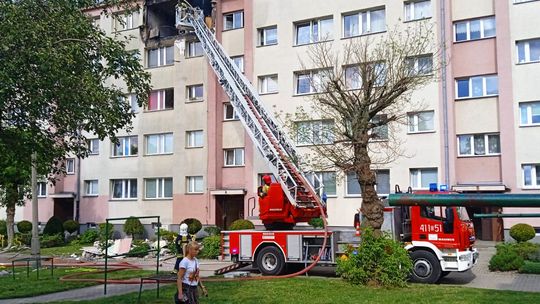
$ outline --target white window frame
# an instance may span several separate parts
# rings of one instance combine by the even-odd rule
[[[111,194],[110,196],[111,200],[132,200],[137,199],[138,195],[138,190],[137,179],[133,179],[128,178],[124,179],[112,179],[110,180]],[[114,182],[117,181],[121,181],[122,183],[122,197],[116,198],[114,196]],[[136,192],[136,196],[131,198],[130,194],[134,183],[137,191]]]
[[[47,182],[43,181],[39,181],[41,182],[37,182],[37,192],[36,190],[37,196],[38,198],[42,198],[47,197],[47,190],[48,186]]]
[[[234,108],[234,106],[230,103],[224,103],[224,121],[233,121],[238,120],[240,119],[238,114]],[[227,109],[228,107],[232,108],[233,113],[232,117],[228,117],[227,114]]]
[[[115,17],[123,19],[123,23],[118,20],[115,20],[115,22],[116,26],[114,30],[118,32],[123,31],[125,31],[137,28],[138,24],[139,16],[140,16],[138,11],[134,11],[130,13],[126,13],[119,15]]]
[[[295,22],[294,27],[294,45],[297,46],[305,45],[325,41],[330,41],[334,39],[334,24],[332,16],[327,16],[319,18],[315,19],[297,22]],[[310,37],[308,42],[299,43],[298,38],[298,26],[309,26]],[[331,27],[332,31],[330,33],[327,37],[322,37],[321,24],[322,21],[327,21],[331,20],[332,25]],[[315,25],[317,29],[316,37],[315,38],[314,31]]]
[[[314,187],[315,180],[315,176],[317,176],[318,180],[322,183],[324,187],[320,190],[318,194],[322,197],[323,193],[326,193],[327,197],[337,197],[337,179],[336,172],[334,171],[316,171],[305,175],[308,180],[309,183]],[[329,194],[325,191],[324,191],[326,188],[326,184],[324,184],[323,174],[332,174],[334,175],[334,179],[335,193],[333,194]]]
[[[528,163],[526,164],[522,164],[521,168],[522,173],[521,175],[522,181],[522,185],[523,189],[540,189],[540,183],[537,182],[538,176],[539,174],[540,176],[540,171],[537,171],[535,167],[540,166],[540,164],[536,163],[536,164],[532,163],[532,164]],[[525,166],[531,166],[531,185],[526,185],[525,182]]]
[[[433,58],[432,54],[425,54],[427,55],[423,55],[412,57],[410,57],[406,58],[408,68],[412,68],[410,71],[411,75],[416,76],[423,76],[432,75],[433,73]],[[420,60],[422,59],[430,59],[430,61],[429,70],[427,70],[425,66],[420,66]],[[412,65],[411,67],[411,63],[412,61]]]
[[[245,166],[245,152],[244,148],[228,148],[223,150],[224,152],[224,167],[238,167]],[[227,163],[228,155],[229,153],[233,153],[232,154],[233,163]],[[242,163],[237,163],[237,154],[240,154],[241,162]]]
[[[275,26],[270,26],[258,29],[258,37],[259,41],[258,42],[258,46],[266,46],[277,45],[278,43],[278,38],[277,25],[273,25]],[[269,31],[270,30],[275,30],[276,32],[276,41],[272,43],[267,42],[267,31]]]
[[[72,175],[70,174],[75,174],[75,158],[67,158],[66,161],[66,174]],[[72,163],[71,167],[71,171],[70,168],[70,163]]]
[[[99,144],[100,142],[98,138],[93,138],[88,140],[88,154],[91,155],[99,155]]]
[[[413,190],[428,190],[429,186],[426,188],[421,186],[422,184],[422,172],[426,170],[435,170],[437,173],[437,178],[436,183],[440,182],[438,181],[439,176],[439,172],[437,167],[431,167],[429,168],[410,168],[409,171],[410,181],[410,185]],[[420,174],[417,174],[416,181],[416,185],[420,185],[418,187],[413,186],[415,185],[413,181],[413,171],[416,171]]]
[[[432,8],[431,4],[432,4],[430,0],[419,0],[415,1],[404,2],[404,19],[406,22],[413,21],[428,19],[432,17]],[[429,16],[424,16],[420,18],[415,18],[415,12],[417,8],[416,6],[418,3],[422,3],[423,2],[429,2]],[[407,8],[409,8],[409,11],[410,15],[407,14]]]
[[[147,107],[147,111],[149,112],[158,111],[173,110],[174,108],[174,89],[170,88],[165,89],[157,90],[150,92],[148,105]],[[153,109],[150,109],[150,102],[151,94],[157,94],[157,108]],[[167,92],[170,92],[172,100],[172,107],[167,107]]]
[[[172,199],[174,194],[173,189],[174,185],[172,177],[165,177],[163,178],[145,178],[144,181],[144,187],[145,197],[144,195],[145,200],[153,200]],[[148,182],[151,181],[155,181],[155,190],[156,196],[154,197],[148,197]],[[170,182],[171,190],[171,196],[165,196],[165,184],[166,182]]]
[[[299,71],[294,73],[294,96],[298,96],[321,93],[322,91],[321,87],[317,88],[316,86],[321,84],[325,81],[324,74],[325,70],[311,70],[307,71]],[[299,81],[300,77],[307,77],[309,81],[309,88],[310,88],[309,92],[299,92]]]
[[[186,87],[186,97],[188,102],[196,102],[203,101],[204,99],[204,85],[202,84],[197,84],[193,85],[190,85]],[[195,96],[196,92],[196,89],[199,87],[203,88],[202,89],[202,96],[198,97],[199,96]]]
[[[329,134],[327,139],[324,133],[329,131],[333,133],[334,124],[334,120],[322,120],[302,121],[295,122],[296,133],[295,140],[297,146],[307,146],[316,145],[333,144],[334,140],[334,134]],[[306,132],[309,132],[309,141],[299,141],[300,131],[300,124],[306,124],[307,129]],[[321,141],[316,143],[315,141],[314,135],[318,137]]]
[[[147,57],[147,63],[146,67],[149,68],[155,68],[174,65],[174,46],[167,46],[163,47],[151,49],[147,49],[146,51]],[[154,50],[158,50],[157,53],[157,65],[155,66],[150,66],[150,52]],[[167,54],[167,50],[169,47],[172,52],[172,58],[168,58]]]
[[[233,62],[239,69],[243,74],[245,70],[244,57],[244,55],[239,55],[237,56],[232,56],[230,57]]]
[[[98,196],[99,194],[99,184],[98,180],[85,180],[84,183],[84,196]],[[91,192],[91,190],[95,190],[95,192]]]
[[[455,100],[468,99],[481,98],[486,97],[497,96],[499,95],[498,91],[499,91],[498,75],[495,74],[493,75],[474,76],[455,79]],[[460,97],[459,98],[458,81],[462,81],[460,80],[468,80],[468,84],[469,88],[468,96]],[[495,94],[487,94],[487,79],[493,77],[497,78],[497,93]],[[482,95],[478,96],[473,96],[473,79],[477,79],[475,78],[481,78],[482,80]]]
[[[520,126],[540,126],[540,122],[536,122],[536,123],[532,122],[533,117],[532,112],[532,108],[533,104],[537,104],[539,108],[540,106],[540,101],[532,101],[528,102],[523,102],[519,103],[520,117]],[[526,116],[527,122],[523,124],[522,117],[523,119],[522,114],[525,109],[526,113]]]
[[[224,31],[239,29],[243,28],[244,26],[244,13],[242,10],[240,11],[231,12],[223,14],[223,27]],[[227,22],[226,20],[228,16],[232,16],[233,20],[232,22],[232,26],[230,27],[227,26]],[[240,26],[236,26],[237,22],[236,23],[237,18],[240,18]]]
[[[278,74],[272,74],[270,75],[266,75],[260,76],[258,77],[259,83],[259,94],[269,94],[278,93]],[[275,81],[273,80],[275,84],[275,90],[269,90],[269,79],[275,79]]]
[[[193,58],[200,57],[204,56],[204,50],[200,41],[196,40],[192,41],[189,41],[185,44],[187,44],[186,51],[186,58]]]
[[[453,27],[454,31],[454,35],[453,40],[456,43],[469,41],[473,41],[490,38],[496,37],[496,27],[495,16],[492,16],[488,17],[478,18],[454,22]],[[470,24],[474,21],[480,21],[480,38],[471,39],[471,31]],[[495,34],[492,36],[486,36],[484,22],[489,19],[493,19],[494,20],[495,28]],[[457,40],[457,28],[458,24],[462,24],[464,23],[466,24],[467,38],[464,40]]]
[[[386,31],[386,7],[377,7],[379,8],[374,8],[366,10],[346,13],[342,14],[341,21],[342,32],[343,34],[342,38],[351,38],[369,34],[378,33],[382,33]],[[371,14],[376,11],[381,11],[379,10],[384,10],[384,20],[385,26],[383,30],[377,31],[371,31]],[[347,32],[345,26],[345,18],[351,16],[357,15],[357,22],[359,26],[357,34],[352,34],[348,36],[346,34]],[[366,29],[363,28],[363,22],[362,18],[364,13],[366,13]]]
[[[533,41],[540,43],[540,38],[535,38],[537,39],[531,39],[516,41],[516,47],[517,63],[519,64],[540,62],[540,58],[539,58],[535,60],[531,60],[530,53],[530,42]],[[519,55],[519,48],[520,44],[523,44],[524,50],[524,55],[526,57],[522,59],[524,60],[520,60]]]
[[[160,133],[158,134],[149,134],[145,135],[145,155],[160,155],[173,154],[174,152],[174,138],[173,133]],[[157,152],[155,153],[149,153],[148,150],[149,146],[149,141],[151,137],[153,137],[151,138],[157,137],[157,148],[156,146]],[[171,142],[171,145],[170,150],[172,151],[165,151],[166,141],[167,138],[170,138]]]
[[[427,133],[431,133],[435,131],[435,117],[434,110],[427,110],[429,111],[414,112],[408,113],[408,124],[407,129],[408,134],[416,134]],[[433,120],[433,129],[427,130],[419,130],[419,127],[418,129],[420,118],[418,117],[422,114],[426,114],[424,113],[431,113],[432,117],[431,116],[431,120]],[[413,128],[413,130],[411,130],[411,125]]]
[[[204,193],[204,180],[203,176],[186,176],[186,193],[189,194],[200,194]],[[200,181],[202,189],[200,189],[200,191],[196,188],[198,179]]]
[[[500,133],[480,133],[478,134],[465,134],[457,136],[457,147],[458,157],[475,157],[494,156],[501,155],[500,148],[501,150],[500,141]],[[489,136],[495,136],[495,135],[499,136],[499,152],[495,153],[489,153]],[[484,154],[480,154],[476,155],[474,139],[475,136],[481,136],[482,134],[484,137]],[[470,142],[471,152],[470,154],[461,154],[460,143],[460,139],[467,137]]]
[[[204,131],[202,130],[189,130],[191,131],[186,131],[186,148],[200,148],[204,147]],[[200,133],[200,144],[197,144],[197,135],[199,135]]]
[[[119,142],[122,154],[120,155],[114,155],[115,144],[114,142],[112,143],[111,152],[111,157],[115,158],[122,157],[130,157],[137,156],[138,154],[138,137],[136,136],[126,136],[122,137],[118,137]],[[137,143],[136,145],[137,149],[137,153],[133,153],[132,149],[131,144],[133,138],[137,138]],[[124,153],[126,150],[126,146],[128,150],[129,148],[129,155],[125,155]]]

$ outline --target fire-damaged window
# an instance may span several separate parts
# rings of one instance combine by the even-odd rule
[[[146,3],[146,24],[147,38],[152,39],[158,39],[176,36],[178,32],[176,28],[176,5],[178,1],[170,0],[148,0]]]

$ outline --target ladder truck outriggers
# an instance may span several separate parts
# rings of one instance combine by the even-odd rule
[[[278,275],[284,272],[287,266],[299,266],[317,263],[324,265],[334,265],[347,246],[359,244],[354,229],[344,230],[333,229],[315,230],[292,229],[297,223],[308,222],[311,218],[326,217],[326,206],[319,196],[320,189],[315,189],[308,181],[303,171],[298,166],[299,156],[293,144],[267,109],[253,86],[229,57],[212,32],[205,23],[203,14],[200,9],[181,4],[178,8],[177,17],[177,27],[181,36],[195,35],[201,43],[207,59],[251,140],[263,157],[277,181],[271,184],[267,195],[259,199],[259,217],[267,230],[222,231],[222,259],[234,261],[238,267],[252,263],[265,275]],[[433,283],[446,274],[453,271],[464,271],[470,269],[477,260],[477,252],[473,247],[474,241],[472,223],[466,219],[458,208],[449,207],[441,214],[432,216],[417,206],[396,208],[385,207],[385,225],[383,229],[392,232],[395,237],[406,242],[406,249],[410,251],[414,265],[412,280],[420,282]]]

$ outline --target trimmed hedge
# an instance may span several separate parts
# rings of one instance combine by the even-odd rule
[[[209,226],[205,228],[204,227],[204,231],[210,236],[216,235],[220,235],[221,231],[221,229],[219,227],[215,226]]]
[[[47,222],[43,232],[44,235],[50,235],[63,234],[64,230],[62,222],[58,218],[53,216]]]
[[[32,231],[32,223],[26,220],[24,220],[17,223],[17,228],[20,233],[24,234],[28,233]]]
[[[535,229],[530,225],[528,224],[523,223],[519,223],[511,227],[510,232],[510,236],[519,243],[528,241],[535,237],[536,233]]]
[[[229,226],[229,230],[238,230],[253,229],[255,228],[253,223],[251,221],[243,219],[239,219],[235,221]]]
[[[68,220],[64,222],[63,225],[64,230],[69,232],[70,234],[74,233],[74,232],[79,230],[79,223],[76,221],[72,220]]]
[[[179,224],[186,223],[188,226],[188,233],[192,235],[194,235],[198,233],[202,228],[202,223],[198,220],[194,218],[188,218],[184,220]]]
[[[134,240],[138,237],[142,237],[144,233],[144,227],[138,218],[134,217],[129,217],[124,224],[123,229],[126,234],[131,235]]]
[[[221,236],[219,235],[213,235],[207,237],[202,240],[202,250],[200,254],[201,257],[209,259],[215,259],[220,255],[221,251],[220,252],[221,242]]]

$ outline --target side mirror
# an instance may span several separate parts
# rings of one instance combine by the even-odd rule
[[[446,208],[445,211],[445,219],[443,223],[443,231],[445,234],[449,234],[453,233],[454,223],[454,208]]]

